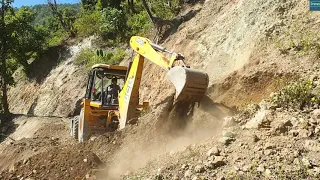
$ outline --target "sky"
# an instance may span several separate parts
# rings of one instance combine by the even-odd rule
[[[47,2],[47,0],[14,0],[13,6],[18,8],[24,5],[29,6],[39,4],[46,4]],[[79,0],[57,0],[57,3],[61,4],[64,3],[69,3],[71,4],[78,3],[81,1]]]

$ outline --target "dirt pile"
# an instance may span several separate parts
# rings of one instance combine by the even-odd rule
[[[221,121],[218,115],[225,116],[227,112],[223,113],[222,111],[213,115],[206,111],[205,107],[210,108],[214,107],[214,105],[204,102],[200,106],[205,110],[195,109],[192,116],[184,117],[182,123],[186,125],[179,128],[172,126],[172,121],[170,121],[170,115],[167,111],[169,107],[168,104],[159,105],[154,111],[140,118],[137,126],[129,126],[122,131],[121,134],[122,138],[113,142],[113,148],[118,142],[122,144],[108,157],[112,160],[106,163],[105,171],[100,172],[96,174],[98,179],[102,179],[107,177],[107,179],[119,179],[124,174],[128,174],[136,171],[139,169],[144,167],[160,156],[169,153],[173,153],[177,151],[183,150],[188,146],[193,143],[201,141],[206,138],[219,133],[219,129]],[[95,141],[100,139],[99,137]]]
[[[23,116],[19,116],[13,120],[15,129],[13,133],[0,144],[0,170],[13,169],[14,164],[20,161],[23,161],[35,155],[40,153],[45,152],[52,148],[61,146],[72,143],[71,139],[68,134],[68,124],[66,123],[67,119],[54,118],[38,117]]]
[[[89,151],[81,150],[74,147],[66,149],[57,148],[51,149],[47,152],[41,153],[36,155],[31,158],[15,164],[15,168],[12,172],[8,173],[4,172],[0,173],[1,179],[19,179],[24,178],[47,179],[81,179],[85,177],[92,169],[97,168],[102,164],[101,160],[93,153]]]
[[[109,133],[97,137],[93,137],[88,143],[79,144],[68,135],[69,130],[65,121],[61,124],[56,122],[51,124],[47,122],[28,138],[23,138],[19,140],[2,142],[0,148],[2,148],[0,157],[1,161],[0,165],[1,171],[0,175],[1,179],[19,179],[23,178],[40,179],[82,179],[88,177],[92,177],[95,173],[95,171],[104,168],[103,164],[113,161],[113,156],[116,152],[121,144],[121,132]]]

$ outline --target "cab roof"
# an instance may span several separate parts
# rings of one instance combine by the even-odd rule
[[[92,69],[97,68],[99,68],[112,69],[117,70],[127,70],[127,67],[125,66],[114,65],[100,64],[96,64],[92,66]]]

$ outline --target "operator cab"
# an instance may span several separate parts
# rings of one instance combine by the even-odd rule
[[[118,96],[122,88],[123,88],[127,72],[127,66],[119,66],[100,64],[98,64],[93,66],[89,74],[88,84],[86,92],[86,99],[90,99],[92,103],[100,107],[104,109],[118,109],[119,104],[118,100]]]

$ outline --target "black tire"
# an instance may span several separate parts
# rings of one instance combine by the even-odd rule
[[[75,117],[73,121],[73,122],[72,137],[77,140],[78,140],[78,131],[79,129],[78,130],[79,126],[78,128],[79,124],[78,126],[79,122],[79,117]]]

